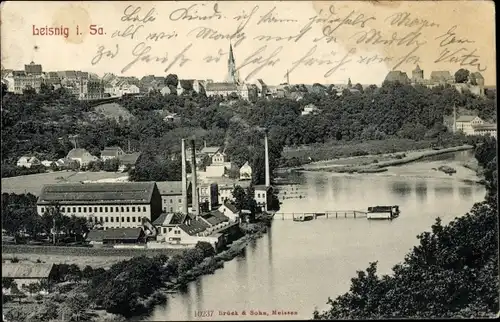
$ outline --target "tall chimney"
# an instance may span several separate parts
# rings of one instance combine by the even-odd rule
[[[267,128],[265,131],[265,183],[266,187],[269,187],[270,185],[270,177],[269,158],[268,140],[267,133]]]
[[[182,210],[183,214],[187,214],[188,212],[187,190],[187,181],[186,156],[186,152],[185,139],[182,139],[182,146],[181,150],[182,162]]]
[[[195,150],[195,141],[193,138],[190,142],[192,151],[191,158],[191,171],[192,193],[192,210],[195,216],[195,219],[199,214],[199,203],[197,185],[196,161]]]

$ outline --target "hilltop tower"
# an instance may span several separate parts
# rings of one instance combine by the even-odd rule
[[[420,69],[419,65],[417,64],[416,68],[412,72],[412,83],[422,83],[424,79],[424,71]]]
[[[237,72],[236,67],[232,46],[232,44],[230,44],[229,54],[228,63],[228,69],[227,82],[230,83],[238,84],[239,80],[238,71]]]

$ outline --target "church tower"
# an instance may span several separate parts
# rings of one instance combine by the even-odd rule
[[[412,72],[412,83],[422,83],[423,81],[424,75],[424,71],[420,69],[419,65],[417,64],[416,68]]]
[[[228,63],[228,71],[227,80],[225,80],[229,83],[233,83],[237,84],[239,83],[239,79],[238,72],[236,69],[235,61],[233,53],[232,45],[230,44],[229,54]]]

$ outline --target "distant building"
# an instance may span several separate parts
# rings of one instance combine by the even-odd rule
[[[260,97],[266,98],[268,95],[268,87],[266,83],[261,79],[258,79],[255,85],[256,85],[257,89],[257,96]]]
[[[25,71],[12,71],[4,76],[3,80],[7,86],[9,92],[17,94],[22,94],[24,90],[31,89],[35,90],[38,93],[40,90],[43,80],[41,76],[26,73]]]
[[[483,120],[477,116],[467,115],[462,115],[456,119],[456,131],[462,131],[464,134],[469,135],[474,135],[474,126],[480,125],[481,124],[485,124]]]
[[[146,237],[145,233],[143,229],[139,227],[135,228],[111,228],[103,230],[90,230],[85,239],[87,242],[93,245],[100,245],[98,244],[106,245],[129,244],[140,244],[146,242]]]
[[[119,147],[115,146],[113,147],[105,147],[101,152],[101,159],[104,161],[110,159],[118,159],[126,153]]]
[[[11,278],[16,284],[21,291],[25,290],[31,284],[46,285],[49,287],[45,291],[50,291],[55,275],[54,264],[50,263],[2,263],[2,278]]]
[[[420,68],[421,67],[417,64],[416,68],[412,71],[412,83],[416,84],[420,84],[424,82],[424,71]]]
[[[161,200],[163,212],[170,213],[182,212],[183,201],[182,196],[182,181],[159,181],[161,182],[156,182],[162,201]],[[188,182],[187,191],[190,198],[191,195],[191,182]],[[188,197],[188,203],[191,201]]]
[[[221,96],[226,97],[234,93],[234,94],[238,95],[238,88],[237,84],[231,83],[207,83],[205,88],[206,96],[210,97],[213,96]]]
[[[218,195],[218,186],[215,182],[210,184],[205,184],[199,185],[198,190],[199,204],[202,212],[206,212],[217,209],[219,204]]]
[[[488,135],[493,137],[497,137],[497,124],[489,123],[484,122],[486,123],[473,125],[472,126],[475,135]]]
[[[32,61],[29,65],[25,65],[25,69],[26,74],[36,76],[42,76],[42,65],[38,64],[36,64]]]
[[[385,81],[392,82],[399,82],[402,84],[409,84],[410,82],[410,80],[405,72],[399,71],[390,71],[386,76]]]
[[[41,216],[51,207],[59,205],[61,214],[69,216],[74,215],[82,218],[86,218],[88,222],[101,225],[104,229],[113,228],[125,228],[142,227],[143,218],[153,222],[162,212],[161,196],[155,182],[124,182],[122,183],[92,183],[58,184],[44,185],[37,202],[37,212]]]
[[[430,82],[434,84],[450,84],[455,82],[455,78],[451,75],[449,71],[432,71],[430,75]]]
[[[223,204],[227,200],[234,201],[234,198],[232,194],[236,186],[240,186],[245,189],[250,186],[251,182],[252,181],[240,181],[239,183],[227,184],[219,184],[218,187],[218,196],[219,204]]]
[[[75,148],[71,150],[67,154],[66,158],[72,160],[78,161],[80,165],[80,167],[85,167],[91,162],[96,161],[99,159],[98,158],[90,154],[86,149],[80,148]]]
[[[229,201],[226,201],[225,203],[221,205],[218,209],[218,211],[222,213],[230,219],[231,221],[238,222],[240,217],[240,213],[233,202]]]
[[[303,111],[301,113],[302,116],[311,114],[315,114],[319,112],[319,109],[313,104],[309,104],[305,106]]]
[[[252,178],[252,169],[248,161],[240,168],[239,173],[239,179],[242,180],[251,180]]]
[[[272,191],[272,187],[267,187],[263,185],[257,185],[255,186],[254,187],[254,198],[256,202],[258,207],[261,208],[262,212],[267,210],[267,206],[269,203]]]
[[[37,158],[33,156],[22,156],[22,157],[18,159],[17,164],[18,167],[22,167],[31,168],[32,166],[36,166],[41,164],[40,160]]]
[[[211,159],[213,155],[220,151],[221,148],[220,147],[210,146],[207,147],[205,141],[204,146],[200,152],[200,154],[203,154],[209,156]]]
[[[172,91],[169,86],[165,86],[161,88],[160,93],[163,95],[168,95],[172,93]]]

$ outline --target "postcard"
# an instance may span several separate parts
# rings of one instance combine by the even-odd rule
[[[1,4],[2,148],[2,267],[3,321],[174,321],[493,317],[498,315],[498,247],[496,159],[497,114],[496,101],[495,5],[492,1],[8,1]]]

